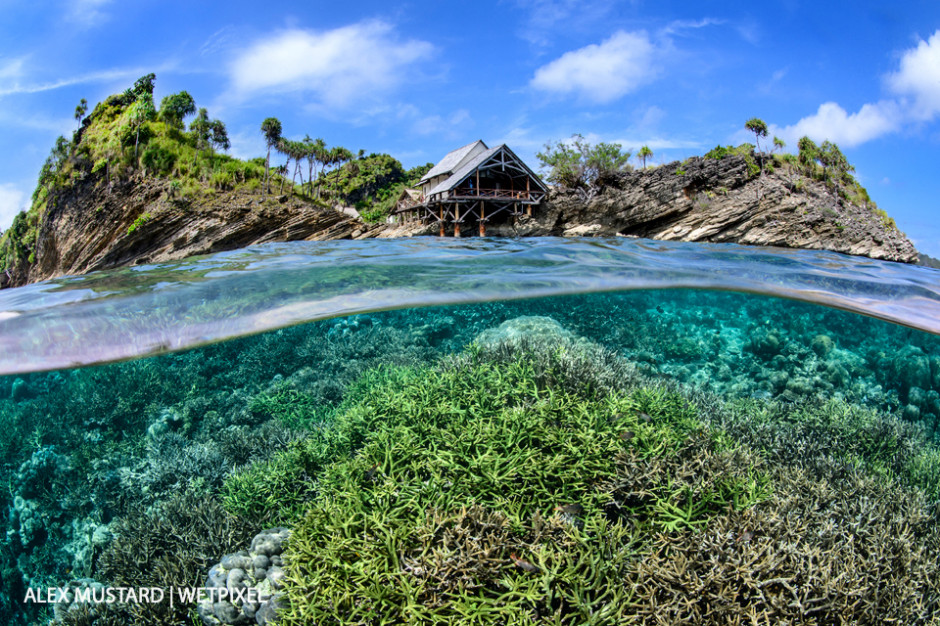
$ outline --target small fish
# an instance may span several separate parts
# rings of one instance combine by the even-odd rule
[[[635,437],[635,433],[632,431],[627,431],[621,432],[619,436],[622,441],[627,442],[631,440]]]
[[[754,531],[746,530],[740,534],[737,538],[737,542],[750,542],[754,537]]]
[[[371,468],[365,472],[366,479],[370,481],[374,481],[378,472],[378,464],[371,466]]]
[[[656,306],[656,309],[658,313],[663,314],[665,313],[663,308],[660,306]]]
[[[527,572],[532,573],[540,571],[538,567],[530,562],[526,560],[518,557],[514,552],[510,554],[510,558],[515,566]]]
[[[648,423],[652,422],[652,417],[648,414],[644,412],[639,412],[638,416],[641,420]]]
[[[554,510],[566,516],[578,516],[582,514],[584,509],[581,505],[577,504],[566,504],[568,505],[557,506]]]

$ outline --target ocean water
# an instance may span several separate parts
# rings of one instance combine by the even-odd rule
[[[830,253],[647,241],[646,239],[413,240],[274,244],[183,261],[54,280],[0,293],[0,466],[7,489],[0,492],[0,620],[5,623],[110,624],[274,623],[361,624],[397,623],[491,624],[746,623],[936,623],[940,618],[940,525],[936,524],[940,497],[940,271]],[[194,602],[186,593],[200,588],[210,601]]]

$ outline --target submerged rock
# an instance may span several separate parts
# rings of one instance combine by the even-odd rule
[[[557,340],[561,339],[568,340],[574,339],[574,335],[565,329],[553,318],[544,316],[521,316],[504,322],[497,327],[485,330],[476,337],[476,342],[481,345],[490,346],[505,342],[512,343],[517,343],[524,338],[530,339]]]

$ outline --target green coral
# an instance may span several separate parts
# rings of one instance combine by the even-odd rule
[[[678,393],[655,387],[605,394],[594,381],[565,380],[564,351],[519,353],[510,361],[490,358],[494,350],[473,349],[436,370],[397,369],[369,376],[355,389],[333,429],[332,455],[337,459],[319,472],[315,496],[294,531],[287,558],[290,568],[286,593],[291,607],[281,619],[282,624],[407,622],[416,620],[428,623],[530,622],[553,615],[561,623],[608,623],[630,609],[630,592],[621,586],[598,583],[622,577],[647,532],[657,528],[674,531],[700,528],[711,516],[751,505],[769,494],[766,478],[736,466],[741,457],[702,429],[694,407]],[[688,472],[688,458],[707,460],[705,472]],[[647,472],[651,463],[674,471]]]

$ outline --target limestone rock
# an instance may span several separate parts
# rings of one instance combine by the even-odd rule
[[[514,224],[488,227],[488,234],[508,236],[628,236],[664,240],[727,243],[826,250],[886,260],[913,263],[918,261],[918,253],[906,236],[895,228],[885,225],[871,208],[855,205],[834,193],[823,183],[806,179],[796,184],[797,176],[781,171],[767,174],[762,178],[749,174],[747,163],[742,156],[728,156],[721,159],[697,157],[651,169],[609,175],[601,190],[553,189],[545,203],[530,218],[522,217]],[[758,202],[758,185],[762,196]]]

